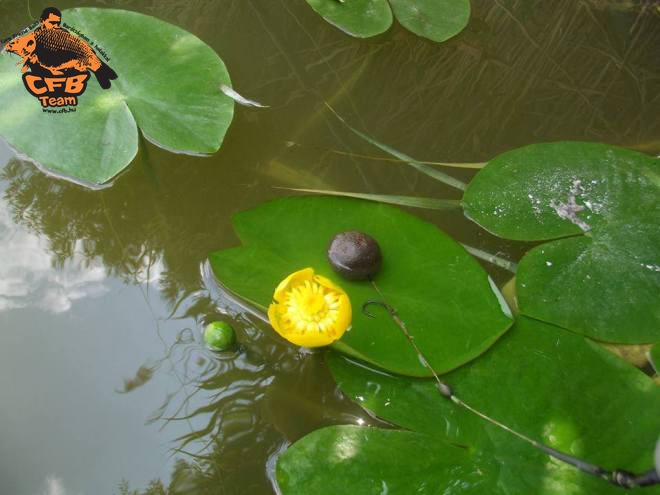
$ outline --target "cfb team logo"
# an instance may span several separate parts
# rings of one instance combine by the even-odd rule
[[[38,99],[45,111],[46,107],[75,107],[78,103],[78,97],[84,93],[92,71],[102,89],[111,88],[111,81],[119,76],[102,60],[85,40],[90,41],[87,37],[66,24],[62,27],[62,15],[60,11],[51,7],[43,11],[37,28],[27,34],[15,38],[4,47],[7,52],[18,55],[22,60],[15,65],[22,65],[23,80],[26,90]],[[97,49],[108,62],[109,60],[101,48],[97,44]],[[76,36],[63,27],[71,29],[82,37]]]

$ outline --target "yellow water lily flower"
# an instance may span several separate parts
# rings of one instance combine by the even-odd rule
[[[350,301],[345,291],[326,278],[315,274],[313,268],[306,268],[291,274],[280,283],[274,292],[273,301],[268,310],[268,317],[273,328],[283,337],[294,344],[306,347],[317,347],[327,345],[339,339],[351,324],[352,312]]]

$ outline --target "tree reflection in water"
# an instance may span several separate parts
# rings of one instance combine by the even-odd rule
[[[168,352],[155,362],[145,362],[132,378],[125,379],[117,393],[132,393],[157,374],[171,375],[177,385],[147,421],[165,431],[171,423],[186,423],[189,433],[172,440],[171,455],[176,459],[169,484],[156,480],[144,491],[135,492],[125,481],[118,488],[120,494],[211,493],[261,493],[270,491],[270,480],[263,466],[275,466],[272,458],[285,446],[318,427],[329,424],[365,422],[373,423],[359,408],[340,396],[323,365],[321,353],[303,352],[280,339],[268,326],[210,282],[208,271],[199,272],[209,251],[235,242],[226,210],[241,209],[241,203],[253,199],[245,195],[225,198],[234,206],[209,209],[207,197],[187,196],[185,208],[177,198],[186,194],[177,188],[183,177],[165,177],[156,185],[150,176],[139,170],[109,189],[92,192],[45,176],[27,163],[15,160],[7,164],[0,177],[8,185],[3,196],[11,210],[14,221],[48,241],[48,248],[58,266],[81,251],[88,260],[101,260],[108,275],[148,289],[155,285],[171,310],[167,318],[185,321],[188,326],[169,339]],[[231,352],[213,353],[204,347],[198,332],[209,320],[229,317],[237,332],[239,346]],[[185,173],[187,180],[194,180],[195,174]]]

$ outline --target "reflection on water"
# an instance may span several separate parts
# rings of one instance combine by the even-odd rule
[[[39,495],[72,495],[72,493],[66,489],[63,480],[55,476],[51,475],[46,478],[43,484],[43,488]]]
[[[287,192],[274,187],[306,187],[454,198],[457,192],[426,179],[405,166],[350,156],[379,154],[344,128],[324,108],[327,100],[356,127],[419,159],[475,162],[528,143],[564,139],[597,140],[659,153],[660,79],[656,48],[660,45],[660,14],[644,2],[508,0],[474,0],[470,27],[458,37],[442,45],[427,42],[398,27],[372,40],[352,40],[321,20],[303,0],[140,1],[134,0],[61,1],[57,7],[92,5],[134,9],[163,18],[197,34],[223,56],[238,92],[271,106],[267,109],[239,108],[220,152],[211,158],[172,155],[145,144],[131,167],[110,189],[95,192],[43,175],[30,163],[9,159],[10,153],[0,145],[0,411],[0,492],[20,495],[165,493],[273,493],[267,470],[283,447],[322,425],[341,423],[372,424],[376,421],[338,395],[319,354],[304,354],[283,342],[258,319],[204,283],[199,270],[209,252],[238,244],[230,223],[231,214]],[[464,243],[519,259],[522,246],[486,235],[456,212],[416,212]],[[201,345],[200,328],[215,318],[227,318],[235,326],[240,345],[234,352],[216,355]],[[14,32],[31,21],[24,1],[0,2],[0,33]],[[509,274],[487,266],[497,284],[505,281]],[[47,5],[31,2],[33,14]],[[467,181],[469,172],[451,172]]]
[[[11,149],[1,140],[0,141],[0,167],[4,167],[12,158],[13,157],[13,153]]]
[[[267,489],[266,466],[282,449],[308,432],[329,423],[380,424],[337,393],[322,363],[322,353],[299,350],[287,344],[241,311],[240,307],[213,289],[218,315],[206,314],[212,318],[231,314],[237,324],[239,345],[235,350],[215,354],[203,348],[193,336],[182,332],[163,360],[154,366],[159,369],[167,360],[167,366],[175,365],[181,379],[181,387],[169,394],[149,421],[166,429],[171,423],[188,424],[190,431],[176,439],[172,447],[179,457],[172,474],[170,489],[186,486],[198,493],[217,493],[220,486],[230,493],[259,493]],[[202,297],[196,304],[211,304]]]
[[[0,259],[4,260],[0,267],[0,311],[17,308],[34,307],[55,313],[60,313],[70,309],[73,301],[90,297],[97,297],[107,292],[108,288],[104,285],[105,271],[103,264],[97,259],[86,259],[79,242],[74,245],[71,257],[66,259],[59,270],[53,271],[54,259],[48,248],[47,240],[27,231],[22,227],[14,223],[9,214],[10,210],[6,201],[0,199],[0,238],[10,240],[0,245]]]
[[[81,306],[74,301],[69,312],[87,334],[87,341],[99,341],[89,349],[66,323],[50,323],[49,337],[76,342],[74,348],[60,357],[102,348],[99,332],[103,332],[103,342],[114,340],[117,347],[130,346],[144,357],[127,365],[109,365],[89,354],[97,372],[112,373],[112,383],[89,397],[93,402],[103,402],[109,393],[127,397],[143,411],[136,419],[148,423],[149,433],[162,436],[164,445],[151,455],[160,460],[166,451],[172,469],[147,471],[122,487],[145,486],[144,476],[161,478],[166,485],[195,487],[193,493],[216,492],[218,485],[260,493],[269,490],[270,482],[265,471],[266,464],[279,449],[309,431],[328,423],[365,421],[364,414],[337,394],[317,354],[303,354],[285,343],[220,291],[208,291],[200,277],[200,262],[216,247],[236,242],[223,209],[208,211],[208,197],[191,198],[184,213],[179,202],[162,200],[161,195],[171,186],[178,195],[184,175],[162,179],[155,186],[151,176],[138,169],[137,178],[127,186],[120,182],[110,190],[91,193],[64,182],[54,182],[27,164],[15,161],[3,169],[5,210],[21,225],[9,224],[29,238],[38,239],[49,260],[43,267],[46,289],[55,291],[54,280],[65,279],[69,266],[78,266],[83,277],[98,274],[106,290],[92,314],[104,324],[88,328],[89,319],[81,317]],[[208,321],[223,317],[232,319],[241,346],[232,353],[214,354],[201,345],[200,331]],[[130,287],[131,300],[126,308],[118,308],[117,281]],[[120,332],[106,329],[119,324],[117,311],[132,319],[134,313],[146,313]],[[116,485],[105,485],[114,490],[130,471],[113,472]],[[78,482],[87,487],[97,478],[80,473]],[[57,445],[63,442],[80,447],[78,443],[50,435]],[[203,175],[187,187],[203,189]],[[8,236],[2,246],[14,247],[17,243]],[[149,149],[152,159],[162,152]],[[59,473],[54,479],[69,480]],[[239,201],[228,195],[227,201]]]

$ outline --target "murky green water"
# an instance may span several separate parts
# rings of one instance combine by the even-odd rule
[[[660,11],[656,2],[591,0],[473,0],[473,16],[468,30],[442,46],[424,41],[397,27],[376,40],[353,40],[320,20],[302,0],[146,1],[100,1],[57,3],[58,8],[87,5],[127,8],[151,14],[183,27],[206,41],[224,58],[237,91],[271,106],[262,110],[239,108],[220,153],[209,159],[170,154],[145,143],[134,165],[110,189],[94,192],[42,175],[33,165],[0,148],[0,495],[119,494],[121,485],[142,490],[155,478],[186,493],[272,494],[269,472],[279,451],[306,433],[326,424],[376,422],[337,393],[317,354],[304,354],[279,340],[268,327],[204,284],[203,263],[208,252],[237,244],[229,222],[232,213],[288,193],[277,187],[305,187],[455,198],[456,193],[399,164],[347,156],[336,151],[373,155],[378,153],[341,126],[323,107],[327,100],[348,120],[380,140],[422,160],[483,161],[500,152],[529,143],[566,139],[602,141],[660,153]],[[517,259],[521,247],[483,235],[457,213],[417,211],[461,241]],[[204,349],[199,333],[205,322],[225,312],[234,321],[241,347],[236,353],[218,356]],[[0,3],[0,32],[3,37],[31,22],[26,1]],[[51,3],[31,1],[29,7],[34,16]],[[500,284],[508,279],[506,272],[486,266]],[[184,464],[203,468],[192,476]]]

